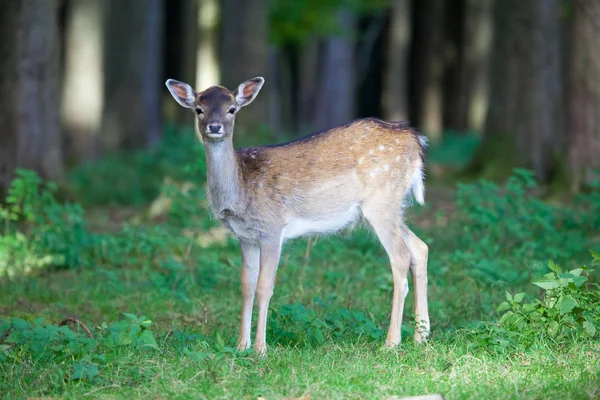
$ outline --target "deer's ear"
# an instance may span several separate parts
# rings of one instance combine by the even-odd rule
[[[235,101],[239,107],[243,107],[250,104],[256,97],[263,85],[265,80],[261,77],[255,77],[244,82],[239,85],[235,92]]]
[[[191,86],[183,82],[178,81],[173,79],[168,79],[165,84],[173,97],[180,105],[186,108],[194,108],[195,102],[196,93]]]

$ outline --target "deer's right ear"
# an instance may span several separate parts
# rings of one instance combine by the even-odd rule
[[[173,79],[168,79],[165,84],[172,95],[177,102],[182,106],[186,108],[194,108],[195,102],[196,93],[191,86],[183,82],[178,81]]]

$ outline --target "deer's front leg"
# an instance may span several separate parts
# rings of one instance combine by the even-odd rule
[[[242,309],[239,336],[237,344],[237,349],[241,351],[248,349],[251,345],[251,325],[253,304],[258,280],[260,261],[260,248],[258,243],[240,241],[242,257],[242,269],[241,273],[242,295]]]
[[[257,292],[258,312],[258,321],[254,348],[257,353],[262,354],[266,351],[266,334],[267,316],[269,303],[273,293],[273,288],[280,256],[281,248],[281,236],[261,240],[260,249],[260,270],[258,280]]]

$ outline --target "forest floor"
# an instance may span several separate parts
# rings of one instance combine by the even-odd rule
[[[550,272],[548,261],[553,258],[567,270],[590,262],[589,250],[600,248],[597,226],[568,211],[568,225],[560,212],[527,197],[524,183],[494,188],[474,184],[457,190],[455,185],[429,185],[426,205],[409,212],[411,225],[430,247],[429,272],[429,304],[432,327],[431,341],[423,345],[414,342],[412,286],[406,303],[402,344],[395,350],[382,348],[389,319],[393,286],[387,256],[372,234],[361,228],[326,238],[296,240],[285,245],[270,310],[267,341],[268,351],[265,357],[234,350],[240,313],[240,253],[234,240],[221,237],[204,204],[190,210],[188,197],[165,190],[171,200],[157,215],[149,216],[148,205],[88,207],[86,230],[67,240],[48,223],[35,239],[65,244],[61,263],[0,279],[0,398],[152,398],[163,399],[234,398],[261,399],[376,398],[387,399],[438,393],[449,399],[559,399],[600,398],[600,343],[595,328],[600,311],[587,309],[584,305],[598,298],[598,287],[591,284],[564,286],[577,305],[553,315],[552,305],[529,312],[518,307],[523,303],[542,304],[546,295],[530,282]],[[486,203],[467,203],[476,193],[487,199]],[[78,261],[69,261],[70,248],[77,248]],[[502,319],[509,310],[523,319]],[[73,320],[61,328],[57,324],[69,316]],[[213,229],[215,240],[206,240],[206,232]],[[33,251],[26,256],[40,257]]]

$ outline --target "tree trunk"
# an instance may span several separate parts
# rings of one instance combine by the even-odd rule
[[[525,2],[517,0],[496,0],[490,95],[490,103],[483,142],[475,163],[479,168],[488,162],[499,168],[497,176],[506,175],[515,165],[534,169],[539,180],[547,182],[553,171],[553,157],[563,140],[564,118],[563,82],[559,58],[559,34],[557,0],[534,0]]]
[[[460,129],[477,132],[483,131],[488,104],[489,70],[489,62],[491,49],[492,29],[492,0],[465,0],[465,20],[463,34],[463,61],[460,78],[460,89],[462,96],[459,101],[462,115]]]
[[[269,46],[269,64],[268,68],[271,79],[271,85],[268,98],[269,104],[269,124],[273,138],[280,138],[282,134],[283,124],[283,116],[281,78],[281,59],[280,50],[274,46]]]
[[[387,51],[387,65],[384,73],[383,98],[383,112],[384,118],[391,121],[404,120],[408,120],[408,90],[407,86],[408,78],[408,60],[410,47],[411,33],[411,19],[410,0],[397,0],[392,2],[389,33]]]
[[[180,15],[181,27],[180,25],[179,34],[181,42],[180,49],[180,53],[177,58],[179,62],[179,70],[181,74],[180,80],[187,82],[193,85],[197,83],[193,81],[197,79],[199,43],[198,37],[199,27],[199,19],[200,17],[198,0],[183,0]],[[177,108],[177,121],[178,125],[183,127],[194,126],[196,118],[189,110],[179,106],[175,102],[169,101],[168,103]],[[166,92],[164,95],[169,96]]]
[[[419,102],[418,123],[422,131],[435,141],[441,139],[443,124],[443,78],[445,59],[445,55],[443,51],[443,33],[444,21],[443,17],[444,5],[444,0],[429,0],[419,2],[420,12],[416,13],[418,17],[416,30],[420,41],[418,54],[419,76],[418,82]]]
[[[299,57],[300,59],[299,64],[300,68],[299,75],[299,109],[290,111],[299,115],[299,133],[302,133],[313,130],[315,126],[316,106],[315,108],[318,83],[319,69],[319,44],[317,40],[310,40],[301,47]]]
[[[569,163],[573,189],[578,190],[584,184],[589,184],[593,179],[599,180],[598,170],[600,166],[600,54],[597,47],[600,42],[600,3],[594,0],[575,0],[574,5],[574,12],[572,46],[572,58],[570,84],[570,114],[571,136],[569,143]]]
[[[218,0],[199,0],[199,4],[197,16],[198,35],[198,39],[196,55],[196,88],[199,92],[209,87],[220,84],[220,77],[218,53],[217,38],[217,27],[219,20],[219,4]]]
[[[106,21],[105,40],[109,45],[105,46],[104,62],[105,78],[105,104],[102,125],[102,142],[104,148],[109,151],[121,148],[137,148],[150,146],[160,138],[162,131],[162,96],[164,84],[162,80],[162,26],[163,0],[107,0],[109,11]]]
[[[102,67],[103,47],[104,6],[106,3],[102,0],[72,0],[68,2],[65,41],[65,66],[62,93],[62,119],[66,142],[66,154],[69,159],[76,161],[85,160],[98,156],[98,146],[104,98],[103,87],[104,79]]]
[[[221,61],[222,84],[231,90],[235,90],[239,84],[250,78],[261,76],[267,78],[263,90],[252,103],[251,108],[240,114],[236,121],[236,135],[254,135],[259,128],[268,124],[268,108],[269,78],[264,76],[268,73],[268,2],[264,0],[223,0],[222,4],[221,23],[222,44],[221,49]]]
[[[356,27],[356,17],[344,9],[338,13],[338,20],[344,32],[344,36],[337,36],[324,39],[321,50],[321,64],[318,78],[320,83],[317,89],[315,124],[316,129],[320,130],[330,128],[337,125],[348,123],[354,117],[355,95],[355,73],[354,34]]]
[[[491,49],[492,27],[492,0],[455,0],[451,7],[452,13],[447,13],[446,21],[447,25],[446,36],[450,41],[446,46],[451,57],[448,61],[444,100],[444,127],[461,132],[482,132],[484,125],[488,101],[488,80],[489,58]]]
[[[57,3],[51,0],[4,0],[0,17],[0,96],[0,192],[5,192],[13,177],[15,168],[20,167],[36,170],[43,178],[61,181],[63,172],[59,118]]]

